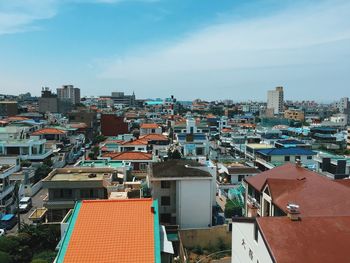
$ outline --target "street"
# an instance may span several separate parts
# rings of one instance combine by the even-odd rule
[[[40,189],[32,198],[32,208],[26,213],[20,214],[20,217],[21,223],[31,224],[32,223],[28,218],[35,209],[43,207],[43,200],[47,194],[47,189]],[[7,234],[16,234],[18,230],[18,225],[15,226],[15,227],[10,230],[7,231]]]

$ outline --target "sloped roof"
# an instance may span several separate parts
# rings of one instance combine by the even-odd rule
[[[123,146],[132,145],[147,145],[148,143],[148,141],[143,139],[137,139],[135,140],[127,141],[122,143]]]
[[[350,216],[330,216],[328,217],[309,217],[303,218],[299,221],[292,221],[287,217],[258,217],[257,221],[259,228],[276,263],[292,263],[297,262],[320,263],[334,263],[332,262],[344,263],[349,262],[348,244],[350,243]]]
[[[66,134],[66,131],[55,128],[45,128],[38,130],[32,133],[33,136],[38,135],[51,134],[55,135]]]
[[[156,129],[161,127],[157,124],[155,123],[154,123],[145,123],[141,125],[140,128],[143,129]]]
[[[291,148],[282,148],[266,149],[262,149],[257,151],[258,153],[269,156],[278,155],[316,155],[316,152],[313,151],[308,149],[302,148],[293,147]]]
[[[265,185],[268,185],[271,195],[273,203],[287,213],[286,205],[291,202],[298,204],[300,207],[300,213],[302,217],[309,216],[350,215],[350,211],[346,208],[350,206],[350,188],[306,169],[293,164],[290,163],[259,174],[253,177],[249,177],[245,179],[246,182],[260,192],[264,189]]]
[[[138,138],[142,140],[153,141],[168,141],[169,139],[165,136],[161,134],[146,134],[148,135],[141,136]]]
[[[141,152],[133,151],[135,152],[129,152],[111,153],[107,153],[103,154],[103,157],[109,157],[113,160],[152,160],[153,158],[152,154]]]
[[[133,263],[137,262],[152,263],[157,262],[157,238],[158,236],[155,217],[159,215],[152,213],[151,209],[153,202],[151,199],[130,199],[126,200],[87,200],[83,201],[76,206],[73,217],[61,249],[59,255],[65,263],[76,262],[92,263],[99,262],[114,262]]]

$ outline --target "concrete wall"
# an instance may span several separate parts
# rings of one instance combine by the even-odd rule
[[[212,219],[212,199],[211,199],[213,190],[210,177],[208,180],[185,180],[177,181],[177,196],[178,200],[177,205],[177,223],[181,229],[192,228],[206,228],[211,225]]]
[[[270,256],[264,241],[259,231],[258,234],[258,238],[256,242],[254,235],[254,223],[250,222],[232,222],[232,263],[243,263],[252,262],[271,263],[273,262]]]
[[[216,247],[222,242],[229,248],[231,247],[231,232],[228,231],[228,225],[222,225],[220,226],[215,226],[210,228],[202,229],[192,229],[180,230],[181,241],[182,241],[184,247],[188,248],[192,248],[198,246],[203,248]]]

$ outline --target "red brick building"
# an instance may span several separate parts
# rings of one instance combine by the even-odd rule
[[[120,134],[125,134],[129,132],[128,123],[124,122],[124,117],[115,115],[116,114],[102,114],[101,117],[101,133],[105,136],[116,136]]]

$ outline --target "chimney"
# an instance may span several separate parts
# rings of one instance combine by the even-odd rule
[[[288,217],[289,217],[291,221],[299,221],[300,219],[299,215],[300,215],[299,209],[299,205],[298,205],[294,203],[290,203],[287,205]]]

